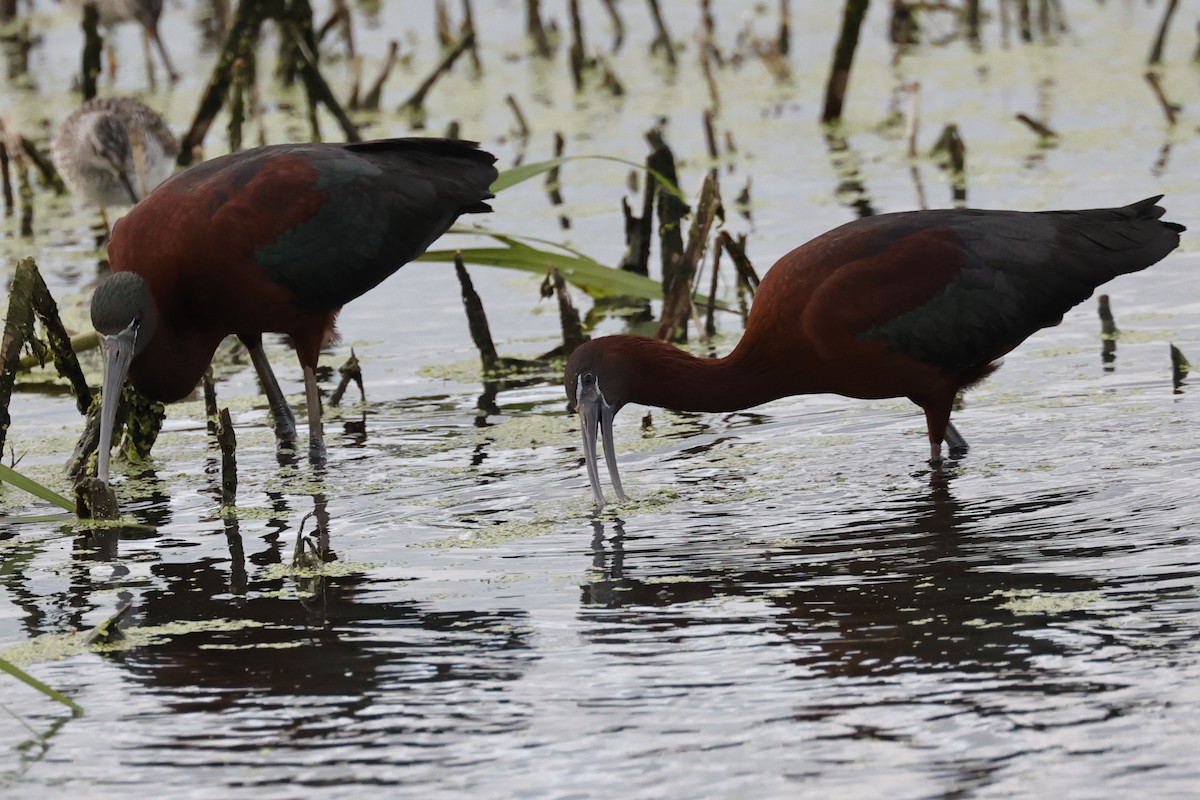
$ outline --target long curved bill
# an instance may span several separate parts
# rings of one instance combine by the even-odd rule
[[[109,481],[109,462],[118,405],[124,381],[133,357],[137,331],[135,325],[131,325],[119,333],[107,335],[101,334],[100,338],[105,357],[103,378],[100,429],[100,438],[97,462],[97,478],[107,485]]]
[[[581,378],[577,387],[577,408],[580,417],[585,461],[596,507],[603,509],[605,502],[600,484],[596,441],[598,432],[602,435],[606,465],[618,500],[623,502],[627,499],[623,491],[617,467],[612,423],[616,412],[604,399],[595,381],[586,384]]]

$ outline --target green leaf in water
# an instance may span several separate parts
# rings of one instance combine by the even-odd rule
[[[614,156],[598,155],[578,155],[561,157],[539,162],[519,165],[503,171],[490,187],[495,194],[551,170],[569,161],[582,159],[605,160],[623,164],[648,173],[653,176],[666,191],[686,203],[686,199],[678,186],[657,171],[649,169],[644,165]]]
[[[0,657],[0,670],[7,673],[52,699],[63,704],[72,710],[75,717],[83,715],[83,709],[69,698],[38,680],[13,664]]]
[[[502,235],[488,234],[506,246],[500,247],[484,247],[447,250],[428,251],[416,260],[453,263],[456,253],[461,253],[464,262],[520,270],[543,276],[552,267],[558,270],[566,280],[594,296],[626,296],[649,300],[661,299],[662,289],[659,282],[635,273],[606,266],[580,253],[568,251],[558,252],[538,248]]]
[[[57,506],[71,512],[75,512],[75,505],[71,501],[47,487],[29,478],[6,466],[0,464],[0,481],[6,482]]]

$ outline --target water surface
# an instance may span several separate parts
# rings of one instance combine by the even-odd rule
[[[218,392],[237,424],[240,487],[235,514],[221,515],[219,465],[197,401],[174,405],[150,465],[119,467],[118,494],[133,525],[92,530],[67,522],[21,522],[46,508],[0,489],[0,651],[86,708],[81,719],[9,680],[0,730],[0,787],[6,797],[352,797],[365,790],[406,797],[830,797],[1193,796],[1200,781],[1200,624],[1196,390],[1172,387],[1168,342],[1200,359],[1200,293],[1193,233],[1178,251],[1151,270],[1107,285],[1122,335],[1107,362],[1092,300],[1009,356],[1002,370],[970,394],[954,419],[973,449],[941,475],[930,473],[922,415],[907,402],[794,397],[738,414],[675,414],[630,407],[617,420],[618,451],[631,503],[592,513],[575,423],[554,380],[499,391],[489,414],[453,276],[443,265],[410,265],[346,309],[325,364],[341,364],[352,346],[363,364],[369,402],[328,410],[329,469],[279,461],[249,363],[222,366]],[[720,165],[727,200],[751,182],[752,221],[730,212],[727,228],[747,234],[759,270],[792,247],[859,214],[951,205],[949,181],[929,159],[905,159],[902,84],[921,82],[921,153],[954,121],[967,144],[970,204],[1024,209],[1118,205],[1163,192],[1170,219],[1200,226],[1192,34],[1181,23],[1168,45],[1162,85],[1185,110],[1171,129],[1141,75],[1161,8],[1135,3],[1081,4],[1064,35],[1005,46],[994,22],[977,51],[960,42],[914,50],[893,63],[884,4],[871,8],[853,80],[842,139],[828,139],[815,123],[839,14],[794,2],[792,80],[778,83],[753,57],[719,72],[719,126],[738,146]],[[527,60],[520,2],[497,0],[481,26],[483,79],[460,69],[431,97],[427,132],[439,133],[452,118],[509,164],[522,153],[503,95],[513,92],[531,121],[526,161],[550,156],[553,130],[566,134],[569,152],[645,157],[644,131],[665,114],[684,190],[693,196],[708,165],[699,117],[710,101],[695,65],[695,4],[664,2],[685,52],[675,73],[645,53],[651,36],[643,8],[622,6],[631,31],[612,61],[627,94],[573,93],[563,57],[544,67]],[[623,168],[579,161],[563,170],[568,231],[536,181],[501,195],[487,226],[566,241],[610,264],[621,258]],[[21,240],[11,219],[3,227],[3,264],[33,254],[76,326],[95,268],[88,209],[40,194],[35,239]],[[14,397],[10,442],[24,469],[62,488],[61,466],[82,426],[68,398],[35,377]],[[15,114],[28,129],[65,114],[78,32],[54,5],[39,2],[33,84],[9,84]],[[537,278],[472,269],[504,354],[535,355],[556,345],[557,313],[537,296]],[[394,109],[436,60],[428,10],[407,18],[390,9],[357,37],[371,75],[390,38],[400,38],[413,57],[393,78],[371,136],[408,133]],[[210,67],[189,4],[169,4],[164,23],[192,64],[180,86],[147,96],[183,131]],[[732,3],[718,10],[718,43],[733,54],[739,28],[773,34],[772,10]],[[84,650],[77,635],[131,601],[128,647]],[[318,573],[291,569],[295,539],[325,525],[336,560]],[[135,31],[120,29],[119,92],[145,89]],[[267,343],[288,397],[302,398],[299,370],[282,340]],[[1011,117],[1019,111],[1044,118],[1062,137],[1047,148]],[[588,6],[590,48],[608,50],[605,16]],[[265,89],[272,129],[305,135]],[[739,326],[728,316],[715,350],[731,348]],[[346,75],[331,46],[331,76]]]

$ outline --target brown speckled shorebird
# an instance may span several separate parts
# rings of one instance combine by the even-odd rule
[[[100,209],[108,229],[107,206],[132,206],[171,174],[179,148],[175,138],[160,115],[137,99],[126,97],[106,97],[89,100],[67,118],[52,143],[52,157],[65,182],[75,194]]]

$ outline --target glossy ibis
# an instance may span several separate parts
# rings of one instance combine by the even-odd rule
[[[324,451],[315,371],[321,346],[330,338],[341,306],[373,288],[441,236],[461,214],[489,211],[490,185],[497,176],[493,156],[470,142],[416,137],[349,144],[294,144],[269,146],[217,158],[185,170],[159,186],[115,225],[108,253],[114,273],[97,287],[90,314],[106,350],[98,477],[107,483],[109,450],[120,388],[127,372],[135,388],[150,398],[170,403],[192,392],[224,336],[235,335],[246,345],[269,402],[280,440],[295,440],[295,421],[262,349],[263,332],[288,333],[304,371],[310,447],[317,458]]]
[[[1162,221],[1157,196],[1122,208],[1027,213],[989,210],[938,210],[887,214],[853,221],[822,235],[782,257],[761,281],[742,339],[726,358],[698,358],[656,339],[625,335],[601,337],[577,348],[567,362],[564,379],[567,397],[580,414],[586,465],[596,504],[603,507],[596,453],[597,426],[603,434],[606,463],[618,498],[625,500],[617,469],[612,434],[612,418],[627,402],[683,411],[734,411],[795,394],[834,393],[857,398],[905,397],[924,409],[932,463],[940,462],[943,440],[953,449],[966,449],[966,442],[949,421],[955,396],[998,368],[997,360],[1041,328],[1059,324],[1065,312],[1090,296],[1097,285],[1154,264],[1176,248],[1183,225]]]
[[[160,115],[137,99],[129,97],[105,97],[88,100],[64,121],[52,143],[52,157],[64,181],[75,195],[100,208],[108,229],[107,206],[132,206],[172,173],[179,148],[175,138]]]

